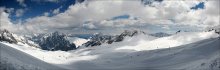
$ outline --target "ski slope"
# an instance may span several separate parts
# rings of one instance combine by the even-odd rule
[[[0,43],[0,54],[1,52],[0,56],[1,55],[0,59],[2,68],[1,66],[0,69],[1,70],[6,70],[4,69],[11,70],[53,70],[57,69],[59,70],[63,70],[64,68],[59,67],[52,64],[47,63],[36,58],[19,50],[13,48],[6,45],[2,43]]]
[[[150,36],[145,35],[141,35],[134,37],[127,37],[124,41],[111,44],[102,44],[102,46],[78,48],[80,49],[64,52],[66,51],[49,51],[41,50],[37,48],[28,46],[22,43],[16,44],[12,44],[1,42],[1,57],[6,58],[11,58],[6,61],[13,61],[15,64],[30,65],[28,68],[33,69],[50,69],[50,68],[54,69],[58,68],[58,70],[63,70],[62,68],[73,70],[131,70],[177,70],[181,69],[186,70],[216,70],[220,69],[220,42],[219,35],[212,32],[185,32],[177,34],[167,37],[157,38]],[[14,54],[9,50],[16,50]],[[26,59],[24,60],[21,59],[21,56]]]

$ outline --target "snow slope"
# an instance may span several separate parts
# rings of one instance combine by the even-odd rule
[[[75,66],[72,68],[77,68],[80,70],[84,70],[88,69],[93,70],[147,70],[179,70],[216,70],[220,69],[220,41],[217,37],[219,36],[213,32],[185,32],[179,34],[164,38],[162,38],[146,40],[146,36],[142,37],[138,36],[140,37],[139,39],[135,38],[131,38],[119,43],[115,43],[110,45],[106,44],[101,46],[89,48],[81,49],[75,52],[78,53],[86,53],[86,55],[84,56],[91,55],[97,55],[97,58],[90,61],[80,61],[67,65],[68,66]],[[162,47],[156,47],[152,49],[153,46],[143,46],[139,47],[139,45],[151,45],[148,43],[153,43],[154,41],[154,44],[160,44],[158,45]],[[128,46],[136,47],[135,48],[123,49],[117,49],[119,48],[123,48]],[[169,43],[166,42],[170,40],[173,40],[177,42]],[[168,49],[167,44],[169,44],[174,45]],[[143,48],[143,50],[138,50],[134,49],[137,47],[139,49],[139,48]],[[81,67],[85,65],[88,67]]]
[[[86,55],[95,55],[99,54],[98,58],[95,59],[91,61],[83,61],[75,62],[71,64],[67,65],[68,67],[72,66],[72,68],[76,68],[79,70],[88,70],[86,69],[95,70],[219,70],[220,64],[220,49],[219,45],[220,40],[216,38],[210,38],[212,39],[208,39],[193,43],[176,47],[170,48],[160,49],[148,51],[128,51],[123,50],[117,51],[107,51],[109,53],[97,53],[97,50],[101,50],[101,48],[97,49],[86,50],[91,52],[88,54]]]
[[[1,52],[0,56],[1,54],[0,61],[1,61],[0,66],[0,70],[49,70],[56,69],[60,70],[65,69],[60,67],[59,67],[52,64],[47,63],[40,60],[32,56],[21,51],[17,50],[2,43],[0,43],[0,54]]]
[[[202,40],[212,38],[218,37],[220,35],[216,34],[213,30],[212,32],[182,32],[175,35],[174,35],[167,37],[159,38],[149,42],[144,40],[139,41],[139,44],[135,46],[127,46],[118,48],[118,50],[123,49],[129,49],[138,51],[145,50],[150,50],[165,48],[169,48],[178,46],[191,43]]]
[[[85,39],[76,37],[68,37],[67,39],[71,42],[75,44],[76,48],[78,48],[79,46],[83,46],[81,45],[85,43],[89,40]]]

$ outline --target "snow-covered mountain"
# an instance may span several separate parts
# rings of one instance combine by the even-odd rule
[[[138,34],[146,34],[142,31],[138,31],[136,30],[130,31],[126,30],[120,34],[118,35],[112,36],[114,35],[104,35],[101,33],[99,33],[95,34],[88,39],[79,38],[77,37],[68,36],[65,34],[61,34],[63,33],[55,32],[46,34],[41,34],[35,35],[31,37],[28,37],[18,36],[15,34],[8,32],[10,31],[4,30],[0,32],[2,33],[1,34],[0,39],[1,41],[5,41],[11,43],[17,44],[19,42],[25,44],[27,44],[31,46],[40,48],[44,50],[54,51],[59,50],[65,51],[72,50],[76,49],[81,46],[87,46],[85,47],[92,46],[96,46],[100,45],[104,43],[111,44],[114,42],[119,42],[123,41],[126,37],[132,37]]]
[[[10,43],[17,43],[18,42],[17,39],[15,39],[14,35],[7,30],[6,29],[4,30],[0,30],[0,41],[6,41]]]
[[[120,42],[124,40],[126,36],[127,37],[132,37],[138,34],[146,34],[142,31],[132,30],[133,31],[126,30],[125,31],[118,35],[113,36],[111,35],[104,35],[101,33],[94,34],[94,36],[92,36],[89,40],[89,41],[84,44],[83,45],[87,47],[90,46],[96,46],[100,45],[104,43],[111,44],[114,42]]]
[[[15,44],[20,43],[26,44],[33,47],[40,47],[32,41],[29,40],[22,36],[19,36],[8,31],[9,30],[3,29],[5,30],[0,30],[0,41],[8,42],[11,43]]]
[[[215,27],[209,28],[207,28],[208,33],[209,32],[212,31],[216,31],[214,32],[220,35],[220,25]]]
[[[42,48],[40,49],[54,51],[59,50],[66,51],[76,49],[76,48],[75,44],[71,42],[68,40],[66,35],[64,34],[62,34],[56,31],[56,32],[48,34],[40,34],[36,36],[32,37],[32,38],[31,40],[37,43]]]

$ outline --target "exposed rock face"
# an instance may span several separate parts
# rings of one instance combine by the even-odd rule
[[[183,31],[179,30],[175,33],[177,34]]]
[[[125,31],[118,35],[112,36],[110,35],[96,34],[92,37],[91,36],[90,41],[87,42],[83,45],[87,47],[92,46],[96,46],[100,45],[104,43],[112,44],[114,42],[119,42],[123,41],[125,37],[131,37],[137,35],[138,33],[144,33],[145,35],[145,33],[141,31],[139,32],[137,30],[131,31],[125,30]]]
[[[62,34],[61,34],[58,32],[53,32],[55,33],[47,34],[43,34],[36,36],[33,37],[32,40],[33,41],[39,44],[39,45],[43,50],[47,50],[54,51],[59,50],[66,51],[76,49],[76,48],[75,44],[69,42],[67,39],[66,35]]]
[[[14,36],[12,36],[14,35],[7,30],[5,28],[4,30],[0,30],[0,41],[5,41],[11,43],[17,43],[18,42]]]
[[[160,33],[150,34],[151,36],[160,37],[166,37],[172,35],[170,34],[164,33],[162,32],[158,32]]]
[[[105,35],[104,35],[100,33],[101,34],[96,34],[92,37],[89,39],[91,40],[83,44],[87,47],[90,46],[97,46],[103,44],[101,43],[105,43],[111,40],[113,36]]]
[[[220,35],[220,27],[215,27],[217,28],[210,28],[207,30],[208,32],[212,31],[216,31],[214,32]]]

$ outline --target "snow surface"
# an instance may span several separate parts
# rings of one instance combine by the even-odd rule
[[[13,48],[20,51],[15,51],[19,53],[25,52],[23,53],[28,54],[32,56],[23,56],[29,58],[33,56],[38,59],[29,59],[20,62],[37,61],[41,60],[43,61],[66,69],[83,70],[111,70],[150,70],[174,70],[178,69],[191,70],[216,70],[220,69],[220,41],[217,34],[213,32],[183,32],[168,37],[158,38],[146,35],[140,35],[133,37],[127,37],[124,41],[111,44],[102,44],[101,46],[82,48],[76,50],[68,51],[47,51],[43,50],[20,43],[18,44],[12,44],[0,42],[2,48],[2,44],[11,47],[9,50],[13,50]],[[11,55],[10,58],[15,58],[21,54],[12,53],[7,55]],[[5,55],[3,56],[1,52],[1,57],[9,57]],[[10,53],[7,51],[2,51],[5,53]],[[35,65],[34,63],[30,63],[30,65]],[[36,68],[42,68],[40,66]],[[50,66],[46,67],[49,68]],[[44,65],[44,63],[41,64]],[[13,60],[15,59],[10,59]]]
[[[220,35],[216,34],[213,30],[212,32],[182,32],[172,36],[166,37],[161,38],[157,39],[154,40],[149,42],[144,40],[140,40],[138,45],[134,46],[127,46],[118,48],[117,50],[124,49],[129,49],[138,51],[147,50],[151,50],[165,48],[169,48],[178,46],[191,43],[202,40],[212,38],[218,37]]]
[[[52,70],[56,69],[61,70],[66,68],[62,68],[58,66],[55,66],[55,65],[44,62],[28,54],[21,52],[21,51],[8,46],[2,43],[0,43],[0,54],[1,52],[0,56],[1,54],[0,60],[1,64],[0,62],[0,70],[50,70],[54,69]]]
[[[76,37],[68,37],[67,39],[71,42],[75,44],[76,48],[78,48],[79,46],[83,46],[81,45],[85,43],[89,40],[85,39]]]

